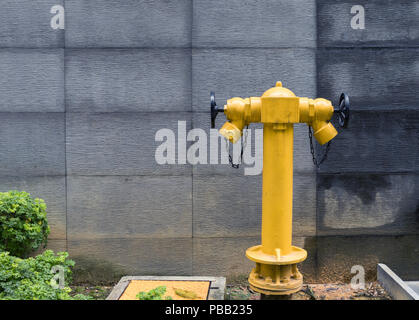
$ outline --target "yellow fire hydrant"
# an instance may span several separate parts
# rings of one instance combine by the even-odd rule
[[[313,128],[315,138],[321,144],[325,144],[337,135],[337,131],[329,121],[335,111],[330,101],[322,98],[314,99],[296,97],[294,93],[288,89],[283,87],[281,82],[277,82],[275,87],[269,89],[260,97],[252,97],[244,99],[236,97],[228,100],[226,105],[222,108],[217,107],[214,96],[211,97],[211,112],[212,128],[218,112],[223,112],[228,120],[218,132],[232,143],[237,142],[242,135],[243,128],[251,123],[263,122],[263,180],[262,203],[262,221],[261,244],[247,249],[246,254],[247,258],[255,262],[256,266],[250,273],[248,280],[252,289],[263,294],[272,295],[285,295],[299,291],[303,283],[303,278],[297,267],[297,263],[304,261],[308,253],[303,249],[292,245],[293,157],[293,127],[295,123],[305,123]],[[346,95],[342,94],[339,113],[339,123],[344,127],[349,116],[349,101]]]

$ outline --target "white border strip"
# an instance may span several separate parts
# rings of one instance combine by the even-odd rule
[[[400,278],[388,267],[384,264],[377,264],[377,280],[392,297],[393,299],[398,300],[419,300],[419,295],[411,288]]]

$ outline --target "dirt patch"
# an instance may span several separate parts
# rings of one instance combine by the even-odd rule
[[[83,294],[90,297],[95,300],[105,300],[108,295],[109,295],[113,288],[113,286],[102,286],[82,285],[73,285],[75,286],[71,286],[72,292],[69,294],[73,296],[77,294]]]
[[[383,288],[376,282],[370,282],[365,285],[365,289],[354,289],[348,284],[308,284],[303,286],[302,290],[294,294],[290,298],[290,300],[391,300],[391,298]],[[261,300],[261,295],[253,291],[246,285],[233,285],[231,286],[227,286],[226,293],[226,300]]]

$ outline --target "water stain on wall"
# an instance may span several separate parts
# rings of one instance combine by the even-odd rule
[[[377,192],[387,189],[391,187],[391,181],[387,176],[371,174],[369,175],[346,175],[343,180],[339,175],[338,177],[333,175],[322,176],[322,178],[318,180],[318,189],[323,190],[327,190],[332,187],[338,187],[344,189],[348,193],[358,197],[361,199],[363,204],[369,204],[375,201]]]

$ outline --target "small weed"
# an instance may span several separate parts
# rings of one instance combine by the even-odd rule
[[[168,296],[163,298],[163,297],[166,292],[166,286],[160,286],[147,292],[139,292],[136,297],[139,300],[172,300],[172,297]]]

